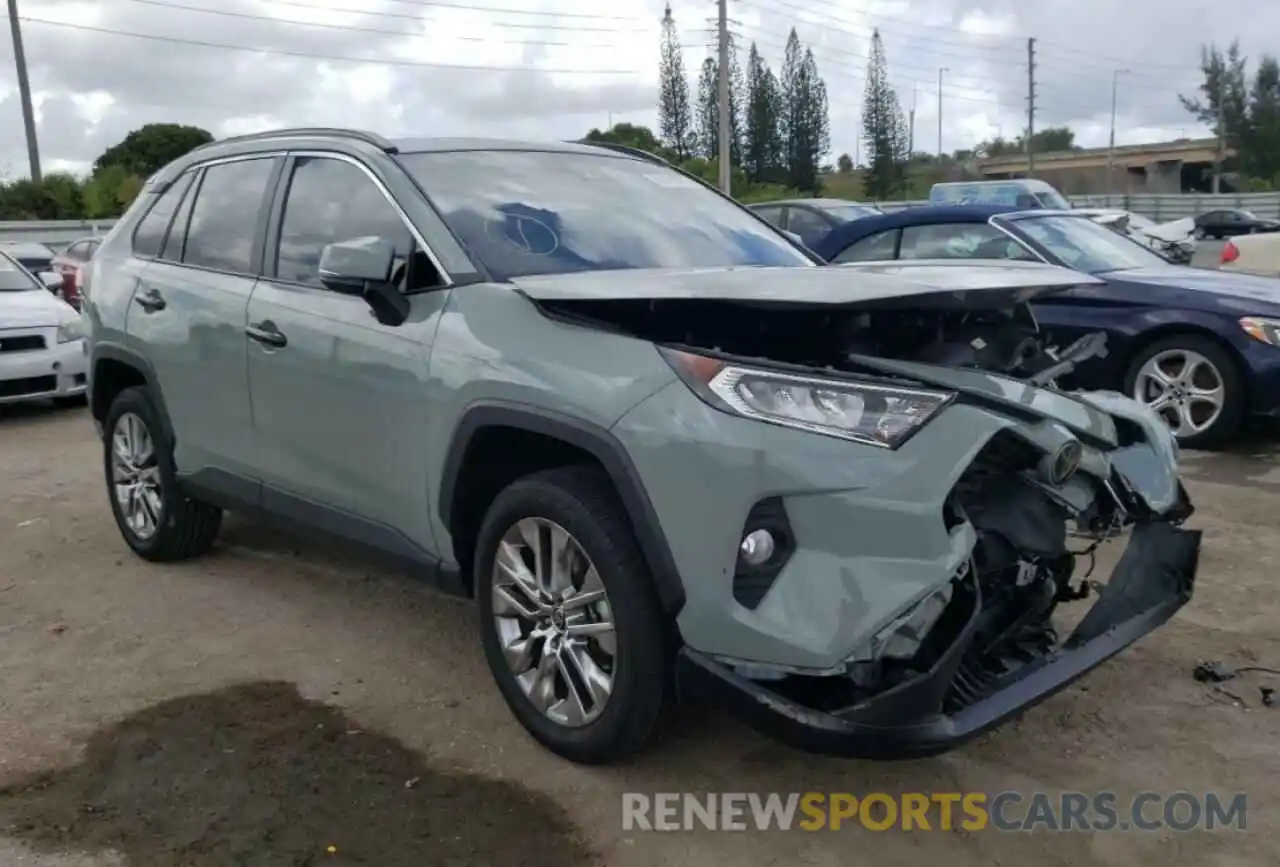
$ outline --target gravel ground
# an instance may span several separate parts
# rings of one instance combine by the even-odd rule
[[[1279,863],[1280,713],[1259,703],[1261,680],[1246,674],[1228,684],[1246,706],[1191,680],[1192,667],[1206,657],[1280,666],[1280,602],[1274,585],[1280,554],[1280,460],[1264,440],[1226,455],[1187,454],[1186,479],[1200,510],[1191,524],[1206,531],[1197,597],[1171,624],[1025,717],[963,749],[934,760],[891,764],[840,761],[797,755],[704,708],[683,711],[662,744],[626,768],[583,769],[552,758],[524,735],[502,705],[481,658],[473,609],[372,569],[350,550],[279,535],[229,518],[218,548],[204,560],[171,566],[149,565],[130,555],[110,519],[102,481],[101,452],[86,413],[33,409],[0,411],[0,832],[0,864],[39,867],[128,864],[137,867],[405,865],[847,865],[852,852],[873,853],[876,865],[1074,865],[1238,867]],[[623,831],[620,805],[623,792],[991,792],[1019,790],[1247,792],[1247,832],[1031,833],[903,831],[652,833]]]

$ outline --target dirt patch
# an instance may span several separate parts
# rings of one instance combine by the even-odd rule
[[[436,770],[395,739],[365,730],[331,706],[303,699],[291,683],[257,682],[172,700],[142,710],[91,737],[83,761],[72,768],[42,773],[0,790],[0,828],[41,851],[119,851],[138,867],[290,867],[313,864],[406,867],[489,864],[568,867],[591,864],[593,857],[562,810],[549,798],[508,783]]]

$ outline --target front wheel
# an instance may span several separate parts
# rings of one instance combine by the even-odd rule
[[[569,467],[545,471],[517,481],[500,493],[489,510],[478,538],[475,562],[476,587],[485,657],[504,699],[520,723],[544,747],[569,760],[589,765],[616,762],[640,750],[648,741],[666,703],[669,667],[664,623],[650,575],[626,517],[606,477],[591,467]]]
[[[1137,400],[1149,406],[1167,422],[1180,446],[1188,448],[1209,448],[1224,444],[1239,432],[1245,418],[1245,395],[1244,380],[1234,359],[1212,340],[1198,335],[1173,335],[1144,348],[1129,366],[1124,389]]]

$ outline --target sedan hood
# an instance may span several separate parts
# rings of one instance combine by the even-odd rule
[[[73,308],[47,290],[41,289],[19,291],[0,291],[0,330],[14,328],[46,327],[55,326],[67,319],[74,318],[77,314]]]
[[[1263,276],[1170,265],[1110,272],[1106,276],[1135,283],[1208,292],[1218,295],[1250,300],[1280,303],[1280,280]]]
[[[1039,295],[1075,286],[1103,282],[1079,272],[1039,263],[952,261],[935,262],[892,262],[810,267],[670,269],[645,269],[520,277],[511,281],[518,289],[536,301],[703,300],[730,301],[751,305],[868,305],[878,301],[909,299],[917,305],[931,307],[996,307],[1028,302]]]

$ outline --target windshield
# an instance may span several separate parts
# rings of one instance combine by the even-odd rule
[[[1248,220],[1258,220],[1259,218],[1253,213],[1249,211],[1245,210],[1240,210],[1236,212],[1241,218]]]
[[[14,260],[4,255],[0,255],[0,292],[26,291],[37,289],[44,291],[44,287],[33,279],[31,275],[17,266]]]
[[[1036,242],[1045,247],[1069,267],[1090,273],[1165,265],[1166,261],[1129,238],[1095,222],[1088,217],[1059,216],[1031,217],[1015,221],[1016,227]]]
[[[1072,206],[1069,200],[1052,190],[1038,191],[1033,195],[1043,208],[1053,210],[1071,210]]]
[[[810,259],[764,220],[673,169],[629,157],[608,154],[520,151],[455,151],[402,155],[399,160],[427,192],[449,227],[499,281],[520,276],[629,269],[814,265]]]
[[[844,221],[851,221],[865,217],[880,215],[883,213],[878,209],[870,206],[856,205],[840,205],[836,206],[824,207],[823,210]]]

